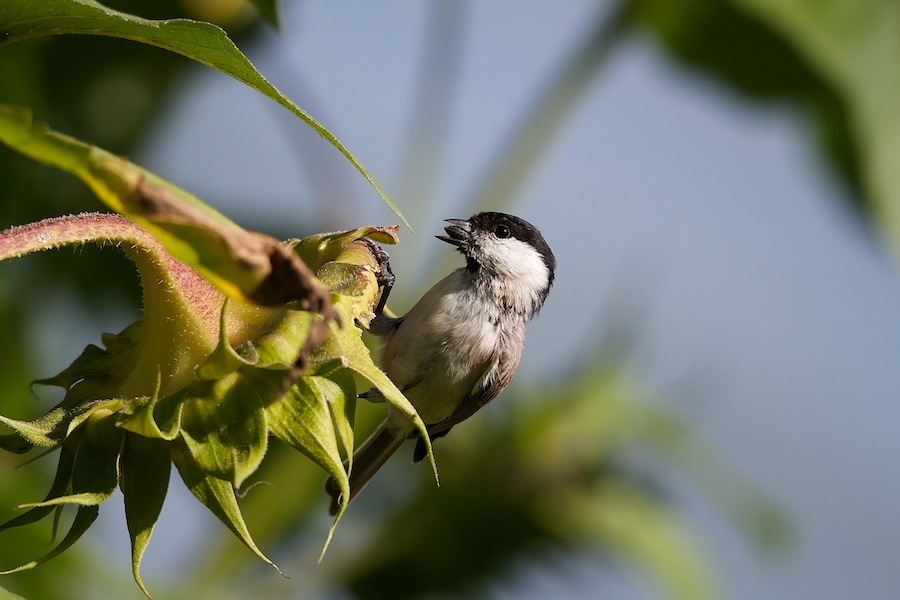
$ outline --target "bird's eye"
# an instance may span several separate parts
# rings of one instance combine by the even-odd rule
[[[509,228],[505,225],[498,225],[495,229],[494,233],[497,238],[509,238],[511,233]]]

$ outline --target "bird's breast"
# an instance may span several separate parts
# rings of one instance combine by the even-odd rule
[[[387,338],[382,355],[382,366],[392,380],[408,397],[426,423],[435,423],[448,418],[475,389],[493,376],[492,370],[496,369],[502,338],[502,330],[496,314],[497,310],[471,289],[457,285],[441,285],[446,279],[429,291],[405,317],[396,331]]]

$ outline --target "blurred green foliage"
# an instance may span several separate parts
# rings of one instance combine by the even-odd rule
[[[694,68],[703,70],[738,92],[758,100],[790,102],[811,112],[823,148],[834,161],[854,192],[850,197],[862,203],[860,172],[844,100],[793,46],[790,39],[784,37],[741,8],[738,3],[715,0],[688,0],[676,3],[659,0],[637,1],[635,15],[638,23],[652,32],[677,59]]]
[[[900,173],[895,167],[900,145],[900,71],[895,64],[900,52],[900,5],[876,0],[837,0],[825,3],[814,0],[685,0],[679,3],[662,0],[633,0],[634,23],[658,38],[678,60],[713,77],[738,93],[760,101],[790,103],[806,113],[813,124],[812,131],[823,153],[832,160],[848,185],[849,197],[858,213],[892,244],[896,253],[900,246]]]
[[[443,488],[434,490],[428,473],[394,465],[383,476],[397,475],[391,498],[372,488],[348,518],[352,544],[337,539],[333,554],[319,570],[320,578],[358,598],[416,598],[449,595],[476,596],[515,565],[531,558],[552,565],[558,553],[574,550],[617,557],[637,565],[673,598],[704,598],[719,594],[714,567],[667,501],[666,494],[621,457],[630,449],[666,448],[665,457],[688,472],[764,545],[781,545],[785,525],[774,508],[699,450],[689,430],[641,401],[639,387],[616,371],[616,364],[607,358],[585,361],[563,381],[548,382],[530,394],[515,386],[505,394],[504,413],[488,426],[477,419],[438,446]],[[501,189],[510,202],[588,83],[603,74],[605,54],[626,34],[638,31],[659,40],[675,59],[693,67],[729,90],[761,102],[789,102],[811,117],[812,134],[848,183],[857,210],[891,238],[900,241],[900,173],[893,164],[900,153],[900,72],[894,64],[899,53],[900,11],[895,3],[874,0],[797,0],[632,0],[616,5],[614,28],[603,20],[589,33],[596,39],[574,40],[570,63],[560,65],[493,163],[484,190],[469,199],[473,207]],[[54,36],[0,47],[0,101],[33,107],[40,121],[117,153],[128,155],[155,122],[188,61],[158,49],[117,39]],[[77,256],[62,252],[0,269],[0,344],[26,351],[5,353],[0,364],[0,389],[4,414],[23,416],[35,414],[27,382],[46,373],[44,365],[32,363],[27,334],[41,317],[29,301],[47,281],[78,292],[90,307],[95,299],[115,297],[136,309],[138,292],[131,266],[113,252],[92,252]],[[259,543],[286,553],[321,543],[319,511],[325,511],[321,471],[274,445],[257,478],[273,485],[256,487],[242,499],[242,509]],[[87,190],[70,179],[0,147],[0,228],[98,206]],[[256,570],[245,551],[224,534],[199,557],[191,581],[177,582],[183,593],[216,590],[216,597],[238,597],[250,590],[268,589],[289,595],[304,577],[272,583],[270,573]],[[0,584],[32,598],[54,597],[59,588],[98,592],[84,581],[95,576],[106,587],[128,579],[100,575],[76,549],[44,570],[17,575]],[[18,459],[1,454],[0,519],[13,515],[11,507],[42,494],[50,475],[35,468],[12,470]],[[41,553],[42,537],[18,532],[5,532],[0,555],[5,566]],[[122,0],[115,7],[150,17],[179,17],[183,9],[171,0],[142,5]],[[377,420],[379,408],[361,407],[360,428]],[[261,2],[267,19],[277,23],[276,3]],[[434,52],[462,52],[461,47],[436,47]],[[236,34],[251,38],[258,24]],[[523,153],[516,139],[535,143]]]

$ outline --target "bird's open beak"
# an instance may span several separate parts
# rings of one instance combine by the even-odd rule
[[[445,226],[446,236],[440,235],[434,236],[438,239],[463,249],[469,246],[471,242],[471,225],[468,220],[452,219],[448,219],[445,221],[452,224]]]

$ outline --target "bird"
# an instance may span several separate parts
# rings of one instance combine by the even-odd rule
[[[435,284],[403,317],[389,317],[383,311],[394,277],[384,286],[369,331],[382,340],[381,368],[410,401],[425,424],[431,440],[445,436],[455,426],[473,415],[502,392],[517,370],[523,351],[526,326],[540,311],[555,279],[556,259],[540,231],[526,220],[504,212],[480,212],[467,219],[446,219],[445,234],[434,237],[453,246],[465,257],[465,263]],[[386,418],[354,453],[349,479],[350,499],[354,499],[405,440],[418,437],[412,459],[418,463],[427,455],[426,444],[409,418],[390,406]],[[341,492],[335,480],[329,477],[325,487],[331,498],[330,513],[335,516],[341,505]],[[384,400],[374,388],[359,396],[375,401]]]

